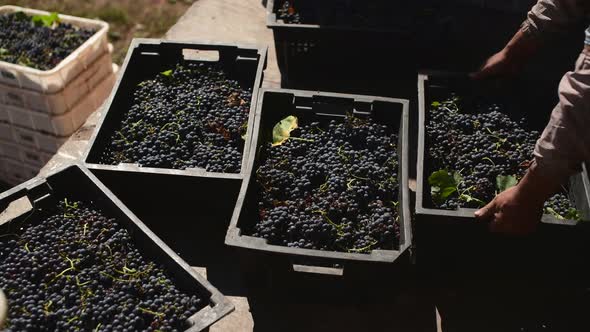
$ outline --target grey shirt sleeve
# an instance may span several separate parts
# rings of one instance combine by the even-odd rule
[[[567,73],[560,82],[559,89],[559,102],[552,112],[551,118],[541,137],[538,141],[534,152],[535,160],[531,167],[537,171],[552,177],[565,178],[578,170],[581,163],[589,160],[590,136],[590,51],[584,51],[580,56],[573,71]],[[541,38],[546,35],[564,30],[583,19],[589,13],[590,1],[586,0],[539,0],[535,6],[531,9],[521,27],[524,33],[535,38]]]
[[[522,24],[521,29],[530,36],[537,36],[566,29],[569,26],[583,19],[590,9],[590,1],[586,0],[539,0],[535,6],[528,12],[526,20]]]
[[[549,123],[539,139],[535,148],[535,161],[532,166],[537,171],[552,177],[565,178],[578,170],[582,162],[590,160],[590,51],[585,50],[578,59],[574,70],[567,73],[562,79],[559,86],[559,102],[553,111]]]

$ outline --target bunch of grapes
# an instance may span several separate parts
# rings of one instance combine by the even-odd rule
[[[461,176],[456,193],[443,202],[432,200],[435,207],[445,209],[454,209],[462,207],[476,208],[493,199],[498,192],[497,181],[498,176],[514,176],[517,180],[523,177],[532,161],[534,148],[540,132],[529,129],[525,118],[515,121],[506,114],[506,106],[481,102],[469,107],[460,106],[461,101],[454,96],[442,102],[434,102],[429,111],[426,126],[426,167],[425,172],[426,176],[438,170],[447,170],[450,174],[457,173]],[[565,192],[559,193],[548,202],[558,202],[563,208],[556,207],[555,211],[566,211],[573,207]],[[551,208],[551,203],[545,207]]]
[[[349,116],[344,120],[321,124],[317,122],[307,123],[292,133],[291,137],[281,145],[265,144],[261,152],[262,160],[256,171],[256,180],[259,187],[258,207],[260,219],[249,232],[253,236],[267,239],[271,244],[311,249],[348,252],[367,253],[374,249],[394,250],[398,247],[399,235],[399,218],[398,207],[399,197],[397,135],[390,127],[376,123],[371,118],[363,119]]]
[[[177,169],[201,168],[211,172],[240,173],[242,155],[252,95],[251,90],[243,88],[236,80],[229,79],[219,64],[187,63],[178,65],[173,69],[161,73],[152,79],[140,83],[134,92],[132,106],[125,112],[121,124],[112,135],[110,145],[105,147],[99,162],[103,164],[135,163],[147,167],[169,168]]]
[[[133,243],[130,234],[118,225],[116,220],[108,218],[99,211],[78,202],[74,203],[63,200],[57,208],[45,211],[39,222],[29,223],[17,234],[0,235],[0,286],[6,293],[9,304],[9,311],[6,331],[162,331],[186,330],[189,326],[188,319],[207,304],[201,297],[181,292],[158,264],[143,257]]]
[[[4,61],[42,70],[48,70],[53,68],[80,46],[94,34],[96,30],[75,27],[67,23],[58,23],[54,26],[46,26],[33,23],[32,18],[20,12],[18,13],[9,13],[0,15],[0,61]]]

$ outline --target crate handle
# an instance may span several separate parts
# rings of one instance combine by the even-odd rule
[[[6,298],[1,288],[0,290],[0,329],[4,329],[4,324],[6,321],[8,313],[8,303]]]
[[[27,196],[23,196],[10,202],[6,208],[0,214],[0,226],[10,221],[28,213],[33,210],[33,206],[31,202]]]
[[[219,62],[220,58],[220,52],[217,50],[190,49],[189,49],[185,48],[182,52],[184,60],[191,61]]]
[[[304,273],[319,274],[323,275],[344,276],[344,268],[324,267],[318,266],[314,266],[298,264],[291,264],[294,272]]]

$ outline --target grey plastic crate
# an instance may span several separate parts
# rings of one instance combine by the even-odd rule
[[[417,182],[415,206],[415,227],[416,257],[417,265],[427,269],[470,272],[499,273],[506,272],[513,276],[527,274],[542,278],[571,273],[572,281],[585,275],[578,271],[585,271],[585,262],[590,253],[587,243],[587,237],[590,233],[590,223],[584,221],[560,220],[551,215],[544,214],[536,232],[526,237],[512,237],[489,233],[488,223],[477,221],[474,216],[475,209],[446,210],[434,208],[431,203],[430,190],[428,183],[425,134],[425,125],[428,120],[428,108],[432,101],[444,99],[451,92],[456,93],[464,99],[481,96],[495,100],[513,102],[511,110],[523,112],[532,127],[542,129],[548,120],[550,111],[555,104],[557,95],[555,89],[550,86],[544,87],[537,81],[534,89],[518,89],[519,93],[515,95],[516,87],[526,84],[520,81],[510,83],[506,82],[501,86],[490,86],[481,87],[475,82],[469,81],[464,75],[452,73],[432,73],[418,76],[419,122],[417,161]],[[590,186],[587,171],[571,176],[569,183],[569,195],[582,215],[583,219],[590,220]]]
[[[256,209],[254,167],[243,184],[226,237],[226,244],[243,249],[246,252],[260,254],[256,259],[258,264],[270,265],[272,268],[290,271],[343,276],[345,270],[352,269],[364,278],[371,277],[366,273],[372,265],[388,264],[409,258],[407,251],[412,246],[411,217],[409,204],[408,173],[408,142],[409,102],[405,100],[388,98],[281,89],[273,90],[261,90],[256,117],[253,140],[250,155],[251,163],[256,164],[259,158],[258,148],[263,142],[264,133],[268,132],[279,120],[288,115],[308,115],[321,122],[344,116],[347,112],[354,113],[372,112],[381,121],[397,129],[399,136],[399,181],[400,231],[399,248],[395,250],[375,250],[367,254],[326,251],[288,247],[269,244],[265,239],[244,235],[243,230],[252,226],[257,222]]]
[[[118,224],[129,232],[135,244],[143,255],[163,265],[166,272],[173,277],[175,284],[184,291],[197,294],[209,299],[206,306],[189,318],[191,325],[188,331],[202,331],[234,310],[234,306],[218,290],[179,257],[129,210],[126,206],[93,175],[81,165],[70,165],[54,172],[44,178],[35,178],[5,192],[0,195],[0,211],[5,211],[11,203],[21,199],[27,200],[32,205],[32,209],[0,226],[0,235],[13,232],[13,224],[19,224],[23,222],[36,222],[39,211],[47,204],[55,204],[65,197],[90,202],[108,216],[115,219]]]
[[[464,87],[469,84],[468,79],[456,74],[441,73],[432,75],[420,75],[418,81],[419,109],[419,129],[417,173],[416,210],[416,216],[451,217],[459,219],[474,219],[475,209],[446,210],[433,208],[427,202],[430,198],[430,192],[427,181],[427,174],[425,174],[426,152],[427,147],[425,143],[425,126],[428,119],[428,108],[431,102],[447,96],[452,92],[466,91]],[[585,219],[590,220],[590,199],[587,172],[582,172],[570,178],[570,196]],[[519,97],[525,100],[520,109],[526,112],[527,119],[535,125],[540,125],[548,119],[537,110],[542,107],[532,107],[531,103],[526,103],[527,96],[521,94]],[[559,220],[553,216],[545,214],[542,219],[543,223],[574,225],[578,223],[570,220]],[[551,109],[555,105],[551,103],[552,98],[538,98],[544,102],[547,110]]]

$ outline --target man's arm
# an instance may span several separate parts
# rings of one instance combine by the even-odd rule
[[[478,71],[472,74],[473,78],[480,79],[514,73],[533,55],[540,46],[545,38],[544,37],[565,29],[581,20],[590,10],[590,0],[539,0],[535,6],[528,12],[527,17],[517,32],[503,49],[488,59]]]
[[[490,204],[474,213],[477,218],[483,220],[490,220],[492,230],[500,232],[523,234],[532,231],[538,223],[542,212],[543,202],[559,189],[560,185],[572,174],[578,170],[582,162],[590,160],[590,46],[580,56],[573,71],[567,73],[563,78],[559,86],[559,103],[552,112],[551,119],[537,143],[535,150],[535,161],[521,182],[516,186],[500,194]]]
[[[559,102],[553,111],[549,122],[537,143],[535,150],[535,162],[532,167],[538,172],[550,177],[564,178],[579,169],[581,163],[590,159],[590,46],[586,46],[579,58],[573,71],[567,73],[562,79],[559,86]]]

